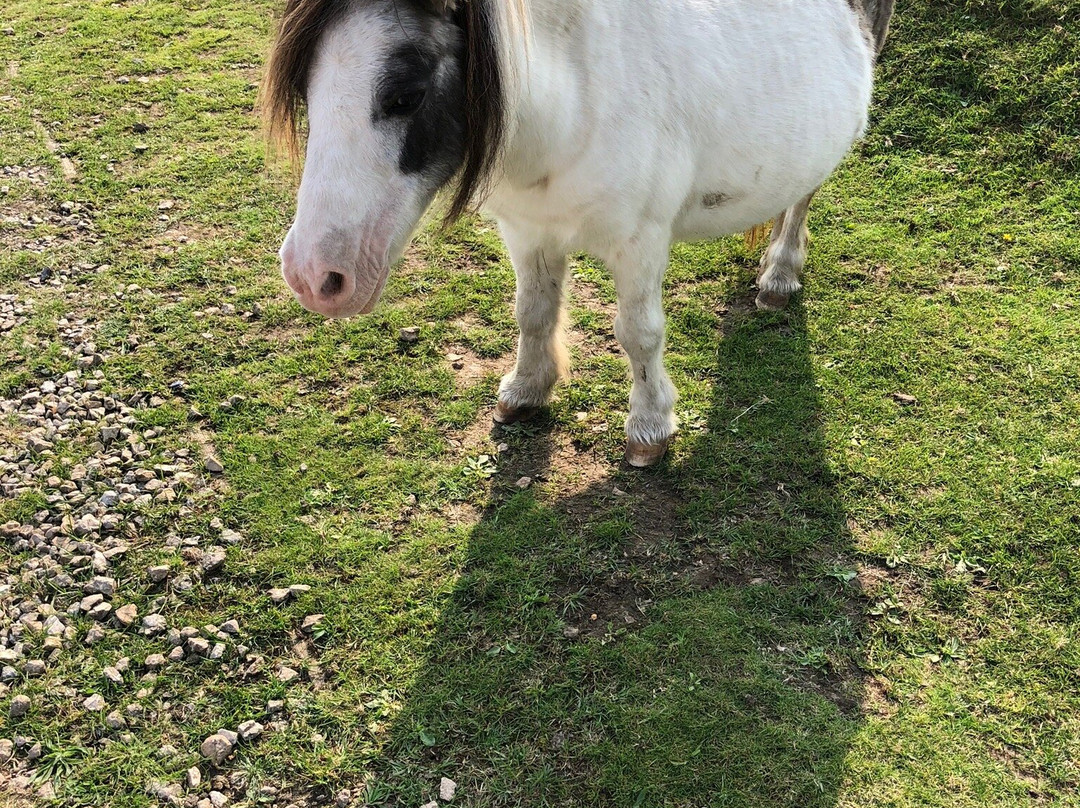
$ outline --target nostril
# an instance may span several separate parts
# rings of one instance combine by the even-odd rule
[[[329,272],[320,289],[320,295],[325,298],[333,298],[340,294],[344,286],[344,275],[338,272]]]

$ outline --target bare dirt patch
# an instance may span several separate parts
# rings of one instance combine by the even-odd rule
[[[456,342],[445,349],[445,358],[452,367],[458,389],[467,389],[492,376],[501,377],[510,372],[514,365],[514,354],[510,353],[494,358],[481,356],[462,344]]]
[[[43,254],[70,244],[98,243],[91,212],[77,203],[65,202],[53,209],[40,200],[22,199],[12,204],[0,206],[0,246],[11,251],[24,251]]]
[[[199,453],[199,461],[212,474],[209,487],[219,494],[225,494],[228,489],[228,482],[220,472],[214,472],[209,466],[209,461],[214,460],[220,462],[220,456],[217,451],[212,434],[200,428],[195,428],[189,432],[191,441],[197,445]]]
[[[1049,802],[1044,783],[1031,769],[1031,763],[1023,758],[1017,750],[1009,746],[989,749],[990,756],[1007,768],[1014,778],[1021,782],[1026,786],[1029,796],[1038,804],[1045,804]]]
[[[597,313],[608,316],[613,319],[617,313],[617,304],[604,298],[597,286],[581,279],[575,279],[570,285],[570,297],[571,303],[579,305]]]
[[[52,137],[44,125],[39,122],[35,122],[35,127],[50,152],[56,157],[59,162],[62,174],[65,180],[70,183],[75,182],[78,178],[78,171],[73,161],[64,154],[60,146]]]
[[[606,641],[613,639],[616,633],[646,623],[648,609],[653,603],[652,596],[634,581],[613,578],[600,584],[584,584],[576,590],[569,586],[562,594],[567,622],[566,637],[571,638],[584,637]]]
[[[211,226],[197,222],[178,220],[174,220],[169,222],[164,230],[153,239],[152,246],[159,249],[164,248],[170,251],[175,251],[178,245],[216,241],[222,239],[223,234],[220,228]]]
[[[895,700],[890,694],[886,684],[876,677],[869,677],[863,682],[864,690],[862,705],[862,713],[869,715],[874,715],[884,718],[890,718],[898,712],[898,706]]]

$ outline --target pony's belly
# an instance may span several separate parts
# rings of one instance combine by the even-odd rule
[[[788,206],[787,202],[763,198],[751,199],[740,202],[713,204],[713,200],[703,195],[694,208],[681,213],[673,226],[673,236],[676,241],[691,241],[704,240],[744,232],[773,218]]]

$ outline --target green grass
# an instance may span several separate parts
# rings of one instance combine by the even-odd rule
[[[624,359],[610,351],[612,286],[604,268],[583,257],[575,264],[574,376],[536,426],[488,434],[498,373],[513,358],[512,270],[491,225],[466,221],[444,240],[425,234],[374,316],[338,324],[301,312],[280,282],[274,252],[290,219],[292,176],[266,164],[253,104],[274,3],[9,1],[0,16],[0,125],[0,165],[48,166],[47,182],[0,178],[0,288],[36,302],[28,321],[0,337],[0,392],[8,396],[71,369],[56,323],[65,313],[92,319],[98,345],[118,353],[105,367],[107,389],[153,391],[167,402],[139,416],[166,431],[154,449],[199,448],[184,413],[193,404],[226,467],[227,489],[150,513],[120,576],[141,614],[159,593],[143,575],[146,564],[182,560],[160,550],[166,532],[208,535],[213,517],[245,534],[218,575],[168,607],[178,626],[235,618],[263,667],[244,676],[238,665],[169,666],[151,688],[134,673],[104,693],[113,706],[140,700],[148,710],[125,744],[77,706],[101,687],[100,666],[161,649],[131,633],[92,647],[74,641],[47,673],[0,696],[0,716],[16,691],[33,695],[35,710],[0,731],[39,739],[60,801],[70,805],[149,806],[148,780],[179,781],[206,733],[263,715],[267,698],[287,697],[287,726],[240,750],[226,768],[246,773],[250,805],[271,785],[284,805],[353,789],[357,804],[415,806],[434,798],[441,775],[459,782],[458,804],[473,806],[971,806],[1080,805],[1080,311],[1080,150],[1080,5],[1066,0],[911,0],[901,5],[884,58],[871,131],[815,201],[806,294],[787,315],[759,315],[749,305],[756,258],[738,238],[676,248],[668,278],[669,366],[680,391],[684,428],[666,465],[650,474],[620,467],[627,387]],[[55,210],[65,200],[84,207],[94,231],[36,252],[26,242],[57,232],[49,222],[27,229],[3,218]],[[29,290],[24,276],[76,264],[109,265],[59,292]],[[0,504],[0,520],[26,518],[42,506],[37,494]],[[267,589],[296,582],[313,588],[282,607],[270,607]],[[300,684],[283,686],[272,676],[279,661],[307,672]],[[302,642],[299,623],[315,611],[327,614],[315,637]],[[473,460],[507,441],[493,477]],[[68,183],[45,135],[74,163],[78,179]],[[396,334],[404,325],[422,326],[420,343],[404,349]],[[467,372],[459,378],[443,355],[468,349]],[[225,301],[260,318],[202,314]],[[17,566],[24,558],[0,546],[0,565]],[[89,450],[78,439],[67,450],[73,461]],[[174,379],[186,381],[183,399],[168,393]]]

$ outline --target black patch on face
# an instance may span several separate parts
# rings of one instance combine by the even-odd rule
[[[440,46],[437,37],[432,37],[423,42],[402,45],[389,56],[376,92],[375,105],[376,124],[399,128],[401,140],[399,167],[404,174],[425,174],[432,189],[443,185],[458,171],[464,159],[466,116],[461,47],[452,45]],[[411,102],[419,92],[424,95],[417,108]]]

